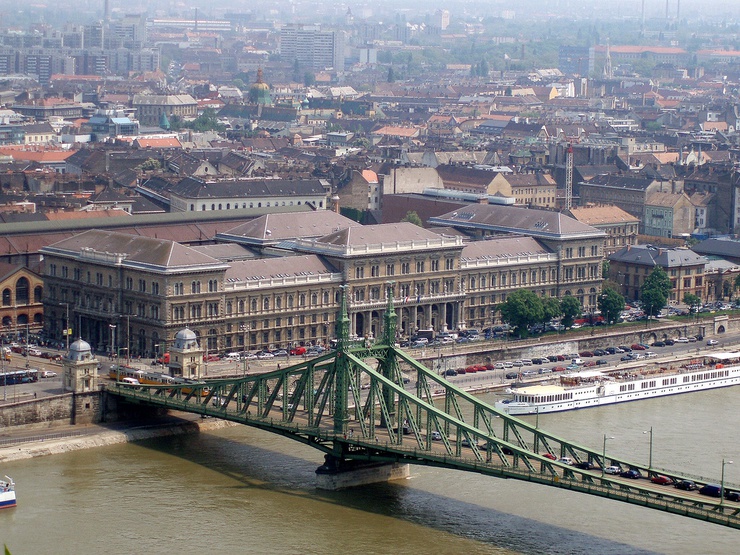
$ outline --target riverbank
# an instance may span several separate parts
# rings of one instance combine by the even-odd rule
[[[212,431],[238,424],[214,418],[205,418],[178,413],[178,416],[168,417],[165,422],[148,425],[119,423],[109,426],[104,425],[62,426],[44,430],[34,430],[39,433],[31,434],[32,430],[16,430],[4,433],[0,437],[0,463],[94,448],[155,438]]]

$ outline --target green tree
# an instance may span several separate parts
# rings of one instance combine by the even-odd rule
[[[659,266],[656,266],[641,287],[641,298],[643,305],[643,309],[648,316],[648,318],[658,313],[665,305],[673,287],[670,279],[666,272]]]
[[[311,72],[305,72],[303,81],[305,86],[309,87],[314,85],[316,81],[315,74]]]
[[[561,309],[563,316],[561,323],[567,328],[573,325],[575,318],[581,315],[582,307],[577,298],[569,295],[563,297],[560,303]]]
[[[548,322],[554,319],[556,319],[562,316],[562,310],[560,301],[555,297],[548,297],[542,301],[543,305],[544,313],[543,322]]]
[[[416,211],[408,211],[406,215],[400,221],[409,222],[420,227],[424,227],[423,222]]]
[[[525,290],[518,290],[507,297],[506,301],[499,306],[499,310],[504,321],[516,329],[519,337],[526,337],[528,333],[528,327],[532,325],[543,321],[544,313],[543,303],[539,297],[531,291]]]
[[[690,293],[686,293],[683,298],[683,302],[690,307],[690,312],[697,312],[698,308],[701,303],[701,298],[694,294]]]
[[[618,320],[620,314],[624,309],[625,304],[624,297],[620,294],[612,289],[604,289],[598,300],[598,307],[607,324],[615,322]]]
[[[161,163],[157,160],[153,158],[149,158],[138,167],[143,171],[158,170],[161,168]]]
[[[387,83],[391,83],[395,82],[395,78],[396,79],[394,70],[392,66],[390,66],[388,70],[387,79]]]
[[[611,262],[607,259],[602,262],[602,278],[605,279],[609,279],[610,263]]]

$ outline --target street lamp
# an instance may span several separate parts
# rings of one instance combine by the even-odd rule
[[[733,464],[733,461],[727,461],[724,459],[722,459],[721,484],[720,482],[720,506],[722,506],[724,497],[724,482],[725,466],[728,464]]]
[[[111,337],[111,342],[110,344],[111,348],[108,352],[112,355],[113,351],[116,347],[115,335],[116,325],[117,324],[109,324],[110,331]]]
[[[648,471],[650,471],[652,467],[653,444],[653,429],[651,426],[649,431],[643,431],[643,434],[649,434],[649,458]]]
[[[604,433],[603,439],[602,462],[602,478],[603,478],[605,474],[606,460],[606,446],[607,440],[610,440],[615,439],[614,436],[608,436]]]

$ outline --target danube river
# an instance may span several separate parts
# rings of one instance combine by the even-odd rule
[[[604,499],[531,484],[424,467],[413,467],[410,480],[332,493],[314,490],[314,469],[323,461],[320,453],[288,439],[240,426],[212,433],[168,438],[7,463],[0,471],[16,479],[19,507],[0,511],[0,544],[5,543],[13,554],[188,554],[192,553],[277,554],[619,554],[642,553],[719,555],[736,551],[740,532],[722,527]],[[615,437],[607,442],[607,452],[647,463],[651,435],[644,433],[653,427],[653,464],[719,480],[723,458],[736,462],[725,466],[726,483],[740,483],[740,412],[734,406],[740,392],[738,387],[619,405],[540,416],[538,426],[601,450],[604,434]]]

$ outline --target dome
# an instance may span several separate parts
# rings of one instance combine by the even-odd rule
[[[177,332],[175,336],[174,348],[182,350],[189,349],[198,348],[197,335],[193,331],[188,328],[185,328]]]
[[[90,360],[92,357],[92,350],[90,344],[80,338],[70,344],[67,356],[68,359],[74,361],[81,361]]]
[[[269,85],[263,82],[262,68],[259,68],[257,74],[257,81],[250,87],[249,96],[249,101],[254,104],[266,105],[268,106],[272,104],[270,96],[270,90]]]

